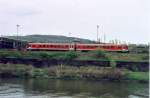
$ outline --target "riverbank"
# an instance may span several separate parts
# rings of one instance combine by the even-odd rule
[[[27,78],[47,78],[64,79],[75,79],[79,80],[81,79],[98,80],[103,80],[118,81],[131,80],[135,80],[141,82],[148,82],[149,80],[149,72],[133,72],[126,69],[121,69],[113,67],[107,67],[89,66],[83,66],[79,67],[63,65],[59,65],[47,67],[41,68],[36,68],[31,65],[15,64],[0,64],[0,76],[1,78],[10,77]]]
[[[148,61],[149,57],[148,54],[140,54],[120,53],[116,53],[106,52],[98,50],[97,51],[81,52],[70,51],[64,52],[60,52],[56,51],[52,52],[46,51],[15,51],[1,50],[0,53],[0,62],[3,64],[0,64],[0,77],[5,77],[34,78],[48,78],[69,79],[80,79],[101,80],[113,80],[117,81],[126,80],[133,80],[145,82],[148,82],[149,80],[148,70],[149,66]]]

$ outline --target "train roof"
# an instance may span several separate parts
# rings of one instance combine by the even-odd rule
[[[107,43],[94,44],[90,43],[91,44],[78,43],[76,44],[81,45],[93,45],[91,46],[98,45],[104,45],[102,46],[107,45],[105,46],[110,45],[127,45],[125,44],[119,44]],[[61,45],[59,44],[65,45],[72,44],[74,43],[28,43],[31,44],[41,44],[39,45],[43,44],[41,45],[48,44],[46,45],[50,44],[54,44]]]

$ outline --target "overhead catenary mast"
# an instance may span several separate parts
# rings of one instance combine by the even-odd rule
[[[106,43],[106,36],[104,32],[104,43]]]
[[[18,41],[18,37],[19,29],[20,25],[18,24],[16,25],[17,29],[17,39]]]
[[[101,42],[99,40],[99,25],[97,25],[97,42]]]
[[[104,43],[106,43],[106,35],[104,31],[103,31],[104,35]],[[103,28],[101,29],[103,30]]]

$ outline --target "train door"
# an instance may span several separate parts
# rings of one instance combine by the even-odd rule
[[[74,43],[70,43],[69,48],[69,50],[74,50]]]

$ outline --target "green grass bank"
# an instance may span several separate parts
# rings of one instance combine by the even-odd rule
[[[139,54],[141,53],[136,54],[130,53],[120,53],[110,52],[106,52],[98,50],[94,51],[85,52],[65,51],[67,52],[63,51],[64,52],[59,51],[55,52],[57,51],[23,51],[25,52],[19,51],[12,51],[4,50],[0,50],[0,58],[8,57],[23,58],[33,58],[37,59],[35,58],[42,59],[66,59],[71,60],[69,59],[85,60],[114,60],[135,61],[149,61],[149,54],[145,53]]]

